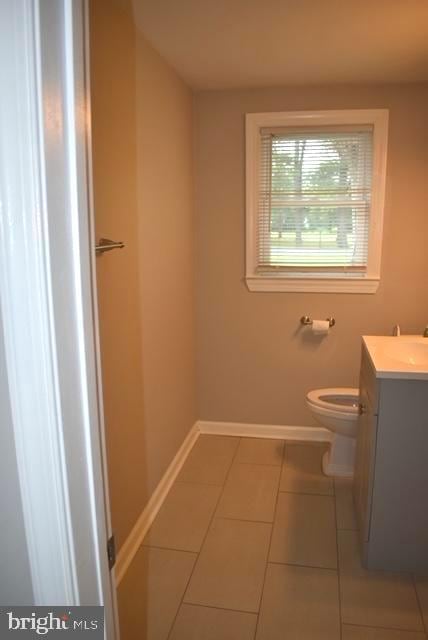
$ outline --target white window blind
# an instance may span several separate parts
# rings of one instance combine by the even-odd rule
[[[362,125],[350,127],[290,128],[260,128],[257,218],[257,259],[256,272],[260,274],[283,271],[323,276],[336,275],[361,277],[367,269],[372,193],[373,153],[373,130],[371,126]]]

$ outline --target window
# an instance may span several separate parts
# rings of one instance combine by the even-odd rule
[[[289,291],[374,293],[379,285],[385,176],[388,110],[354,110],[349,111],[297,112],[250,114],[246,116],[247,246],[246,282],[251,291]]]

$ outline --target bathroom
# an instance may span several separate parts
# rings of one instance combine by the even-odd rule
[[[94,199],[96,236],[124,242],[125,247],[96,257],[111,518],[116,541],[119,618],[123,640],[237,640],[316,639],[423,640],[428,632],[428,580],[409,574],[371,572],[348,564],[356,527],[352,509],[352,479],[333,479],[322,474],[321,459],[329,444],[304,400],[310,390],[359,386],[362,335],[389,336],[398,323],[402,333],[421,336],[428,319],[427,269],[428,135],[428,14],[423,2],[288,2],[267,4],[281,14],[274,18],[261,3],[168,2],[157,0],[90,0],[90,47]],[[380,278],[376,292],[250,291],[246,281],[246,114],[332,110],[388,110],[387,146]],[[297,536],[318,558],[289,561],[275,552],[274,511],[282,500],[283,531],[297,521],[303,525]],[[334,317],[335,324],[322,336],[300,322],[303,316],[322,321]],[[238,563],[239,546],[254,543],[249,577]],[[259,498],[261,515],[241,514],[252,500],[248,493]],[[280,23],[285,27],[286,55],[278,47]],[[236,483],[226,500],[223,488],[236,474]],[[216,526],[220,545],[229,546],[228,555],[216,547]],[[221,576],[221,557],[232,573]],[[310,529],[319,531],[319,545],[311,538]]]

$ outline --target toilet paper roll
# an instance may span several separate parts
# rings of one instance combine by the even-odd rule
[[[327,335],[329,332],[330,327],[329,322],[328,320],[313,320],[312,325],[312,332],[317,335]]]

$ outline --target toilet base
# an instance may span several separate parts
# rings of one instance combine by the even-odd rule
[[[322,469],[325,475],[330,476],[352,478],[354,474],[355,452],[357,439],[335,434],[331,443],[330,449],[323,454],[322,463]]]

